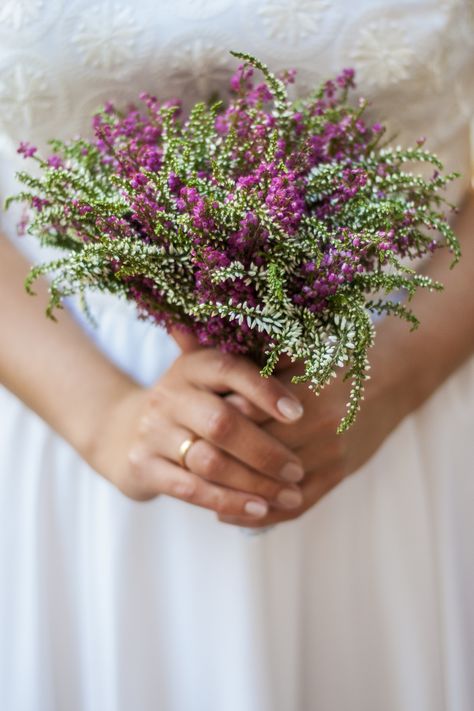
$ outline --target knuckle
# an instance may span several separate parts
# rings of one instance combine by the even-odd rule
[[[260,471],[273,475],[277,475],[281,467],[283,462],[282,458],[274,448],[270,447],[263,447],[256,449],[254,456],[254,466]]]
[[[226,401],[230,403],[242,414],[250,419],[254,419],[258,416],[258,412],[257,408],[252,405],[246,398],[237,394],[233,393],[225,397]]]
[[[172,495],[187,502],[192,503],[196,500],[198,491],[198,485],[197,480],[193,477],[183,477],[183,478],[174,483],[172,487]]]
[[[267,477],[255,476],[255,483],[253,489],[253,493],[260,496],[268,501],[272,501],[276,499],[279,493],[282,489],[286,487]]]
[[[220,352],[216,354],[215,362],[216,374],[222,378],[226,377],[235,369],[236,361],[235,357],[228,353]]]
[[[235,416],[229,409],[221,407],[223,408],[216,409],[210,416],[207,423],[207,434],[210,439],[219,441],[225,439],[231,432],[235,425]]]
[[[131,464],[132,471],[136,471],[138,472],[142,471],[146,460],[146,452],[144,448],[140,445],[133,445],[129,450],[127,454],[127,459],[130,466]]]
[[[153,426],[153,420],[149,414],[145,414],[140,417],[137,427],[137,432],[140,436],[144,436],[148,435],[151,431]]]
[[[212,505],[212,509],[219,515],[224,515],[229,509],[227,501],[225,495],[219,491],[213,498]]]
[[[212,478],[218,474],[221,469],[222,463],[222,458],[216,449],[208,445],[203,447],[199,455],[199,467],[201,476],[208,478]]]

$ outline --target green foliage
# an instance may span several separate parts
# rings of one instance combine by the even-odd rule
[[[252,130],[263,120],[261,104],[246,107],[251,133],[244,139],[233,122],[224,136],[216,130],[216,120],[225,108],[219,101],[211,106],[197,103],[184,122],[177,121],[177,107],[162,105],[152,119],[160,128],[162,159],[159,171],[136,165],[160,209],[147,215],[147,240],[134,230],[130,207],[141,191],[132,184],[122,162],[130,159],[121,143],[111,153],[116,161],[106,161],[96,144],[80,139],[69,142],[51,141],[51,147],[63,163],[59,168],[36,156],[42,172],[39,178],[22,171],[18,176],[26,189],[7,199],[7,207],[16,201],[31,207],[28,232],[45,244],[64,249],[66,257],[33,268],[25,286],[32,293],[34,280],[45,274],[50,276],[50,301],[47,314],[52,318],[66,296],[96,290],[133,298],[131,287],[144,283],[140,313],[166,325],[181,323],[192,329],[220,316],[230,329],[245,326],[255,335],[255,348],[248,350],[262,366],[262,375],[270,376],[282,354],[304,362],[305,372],[293,381],[307,383],[317,394],[342,367],[352,384],[346,415],[338,430],[342,432],[355,422],[369,368],[368,353],[376,338],[372,315],[401,317],[413,330],[419,323],[407,304],[418,288],[441,289],[441,285],[407,267],[406,260],[428,253],[434,241],[447,245],[453,255],[453,265],[460,257],[459,244],[444,212],[449,206],[441,192],[457,174],[423,177],[408,170],[406,164],[428,164],[441,171],[440,159],[422,148],[379,148],[380,135],[374,135],[365,147],[341,160],[332,144],[328,144],[329,158],[310,169],[305,178],[306,208],[295,235],[288,232],[258,193],[236,185],[236,177],[245,174],[247,155],[256,148]],[[307,137],[323,135],[328,124],[346,124],[353,133],[365,107],[346,104],[347,86],[339,103],[328,102],[323,111],[314,111],[315,104],[324,100],[324,87],[293,103],[288,97],[285,83],[249,54],[231,53],[261,71],[274,101],[269,111],[274,121],[262,149],[261,160],[276,163],[282,175],[287,169],[285,161],[291,154],[305,160]],[[318,312],[294,301],[295,286],[307,262],[320,269],[329,245],[350,251],[355,233],[366,256],[366,268],[341,285]],[[266,248],[249,261],[233,257],[227,266],[216,266],[210,275],[211,298],[205,300],[196,288],[194,254],[201,258],[203,241],[222,253],[248,213],[252,213],[267,236]],[[211,236],[198,233],[192,211],[180,210],[169,184],[170,174],[205,198],[206,215],[216,225]],[[337,203],[336,190],[345,183],[348,164],[367,178],[352,198]],[[231,299],[232,285],[238,281],[253,288],[258,304]],[[407,245],[404,255],[384,245],[384,235],[395,226],[401,243],[405,237]],[[338,209],[319,218],[317,207],[332,202]],[[295,115],[300,115],[305,129],[300,134],[292,129]],[[277,158],[281,140],[288,147],[285,159]],[[105,110],[101,115],[105,126],[115,123]],[[269,180],[263,177],[259,189],[268,190]],[[122,225],[122,233],[110,224]]]

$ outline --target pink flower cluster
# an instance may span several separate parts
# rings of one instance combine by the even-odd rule
[[[85,244],[98,235],[117,241],[127,238],[173,251],[178,243],[186,245],[188,264],[182,287],[193,294],[197,304],[215,303],[256,309],[262,302],[261,283],[247,276],[253,270],[264,271],[291,251],[291,267],[285,275],[284,291],[289,303],[316,315],[330,310],[333,297],[353,283],[357,275],[377,270],[391,255],[410,256],[437,247],[435,239],[420,243],[413,207],[408,200],[385,219],[384,212],[368,211],[365,223],[363,208],[390,197],[391,179],[400,168],[372,154],[384,130],[379,123],[366,124],[362,109],[350,109],[345,100],[354,83],[354,71],[346,68],[335,80],[326,82],[311,101],[288,103],[286,118],[275,112],[275,88],[266,81],[254,82],[254,67],[243,63],[230,80],[230,100],[215,111],[183,117],[179,100],[164,102],[149,94],[139,95],[147,110],[132,105],[122,112],[109,102],[93,119],[94,143],[81,149],[85,160],[95,152],[104,179],[118,177],[121,208],[104,212],[87,194],[75,194],[64,206],[64,214]],[[232,352],[262,354],[273,338],[265,331],[254,331],[245,319],[233,320],[218,314],[202,320],[169,308],[168,295],[145,273],[138,272],[120,277],[143,314],[168,327],[178,324],[193,331],[203,345],[216,345]],[[67,159],[54,154],[47,159],[49,169],[67,168]],[[241,273],[217,280],[216,274],[238,263]],[[295,72],[289,70],[277,79],[283,88],[294,81]],[[35,156],[35,147],[23,142],[18,150],[25,158]],[[50,203],[37,196],[30,205],[39,212]],[[119,257],[109,261],[115,275],[121,276]],[[56,224],[58,234],[66,229]],[[324,167],[331,168],[325,178]]]

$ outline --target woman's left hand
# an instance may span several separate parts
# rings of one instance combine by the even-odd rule
[[[304,498],[303,503],[299,508],[288,511],[270,510],[266,517],[255,523],[236,518],[220,517],[220,521],[254,528],[258,528],[297,518],[314,505],[345,478],[354,473],[372,456],[407,413],[412,409],[412,381],[407,377],[405,385],[386,361],[385,366],[381,343],[378,355],[376,345],[371,353],[374,375],[367,383],[365,397],[355,424],[342,435],[335,432],[345,413],[351,383],[343,381],[341,374],[316,397],[304,383],[290,386],[304,407],[304,415],[297,423],[289,426],[270,421],[238,396],[229,396],[237,408],[256,421],[270,433],[295,452],[301,458],[306,474],[300,485]],[[279,380],[288,385],[296,370],[292,366],[280,373]]]
[[[272,422],[237,395],[227,396],[242,413],[255,420],[300,456],[306,469],[305,479],[299,484],[305,500],[299,508],[285,512],[273,510],[252,526],[263,527],[300,516],[346,477],[355,472],[373,455],[404,417],[421,405],[474,351],[474,191],[468,190],[457,214],[453,219],[453,225],[462,245],[463,257],[456,269],[450,270],[451,256],[448,250],[438,250],[421,271],[445,286],[445,291],[432,293],[427,290],[419,290],[410,303],[421,324],[416,333],[410,333],[406,323],[394,318],[386,318],[378,324],[375,346],[369,352],[372,379],[368,381],[363,402],[355,424],[344,434],[336,435],[336,429],[345,412],[350,385],[339,376],[317,397],[303,384],[291,386],[304,408],[304,415],[296,424],[285,426]],[[291,367],[278,375],[284,383],[290,382],[295,370]],[[196,347],[192,339],[176,339],[185,350]],[[244,526],[250,525],[240,519],[220,518],[226,522]]]

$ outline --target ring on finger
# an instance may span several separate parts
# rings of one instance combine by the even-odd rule
[[[186,462],[186,457],[191,447],[196,441],[198,438],[197,436],[191,433],[189,436],[182,441],[179,447],[178,454],[178,462],[182,468],[187,469]]]

